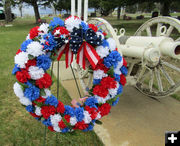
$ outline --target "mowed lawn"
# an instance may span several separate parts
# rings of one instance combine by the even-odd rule
[[[30,146],[36,146],[43,145],[44,131],[44,125],[33,118],[25,109],[20,103],[15,95],[13,91],[13,85],[16,81],[15,77],[11,74],[14,64],[14,57],[16,52],[20,47],[21,43],[25,40],[26,36],[31,28],[35,26],[34,19],[18,19],[13,22],[15,26],[11,27],[0,27],[0,146]],[[46,145],[51,146],[57,145],[61,145],[65,146],[67,145],[80,146],[93,146],[95,145],[100,146],[104,144],[102,143],[94,132],[86,132],[76,131],[72,133],[68,133],[62,134],[58,132],[56,140],[56,133],[51,132],[47,129]],[[65,90],[60,86],[60,100],[66,104],[70,104],[70,98]],[[52,92],[55,93],[56,89],[56,83],[53,84]]]

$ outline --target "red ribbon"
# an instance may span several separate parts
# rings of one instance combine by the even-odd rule
[[[78,64],[85,69],[86,63],[86,57],[92,66],[93,68],[93,70],[96,66],[96,65],[100,59],[100,58],[96,51],[91,45],[86,42],[83,42],[78,51],[77,56],[77,61],[76,59],[77,64]],[[61,58],[64,52],[65,53],[66,53],[65,59],[66,63],[66,67],[67,69],[72,62],[73,60],[73,53],[69,47],[69,44],[68,44],[63,46],[59,49],[58,53],[58,57],[57,60],[59,61]]]

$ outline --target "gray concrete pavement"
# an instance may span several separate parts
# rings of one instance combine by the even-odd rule
[[[167,97],[159,100],[155,100],[149,97],[143,95],[139,92],[132,86],[126,86],[123,91],[123,93],[120,98],[118,105],[112,107],[111,112],[108,116],[102,118],[103,125],[96,125],[94,130],[100,138],[101,138],[105,145],[110,146],[164,146],[165,138],[165,131],[175,131],[180,130],[180,102],[170,97]],[[66,77],[68,75],[67,70],[61,70],[60,73],[63,79],[63,75],[70,80],[65,80],[61,81],[63,85],[69,93],[72,98],[78,98],[79,96],[75,84],[74,80],[72,80],[72,77]],[[54,73],[56,72],[56,68],[54,68]]]

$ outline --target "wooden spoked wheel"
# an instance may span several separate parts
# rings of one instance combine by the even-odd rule
[[[132,72],[136,71],[135,76],[136,82],[135,87],[141,92],[146,95],[156,98],[160,98],[172,94],[180,89],[180,59],[176,59],[166,55],[161,55],[159,62],[155,64],[149,63],[146,61],[142,62],[144,61],[141,60],[134,65],[133,66]],[[134,36],[147,36],[151,37],[156,36],[154,37],[162,36],[169,37],[175,40],[176,41],[180,41],[180,36],[179,38],[180,30],[180,21],[174,18],[168,17],[158,17],[156,18],[150,19],[150,20],[146,22],[141,26],[139,28],[135,33]],[[177,47],[175,51],[175,55],[180,55],[180,47]]]
[[[101,18],[92,18],[88,20],[88,21],[89,24],[93,24],[99,27],[99,29],[101,29],[106,32],[108,37],[112,37],[116,42],[116,47],[117,45],[118,50],[122,56],[122,54],[120,48],[120,44],[117,36],[116,33],[111,25],[105,20]],[[92,84],[93,74],[88,69],[84,70],[78,65],[77,64],[76,70],[77,68],[78,77],[80,81],[81,86],[85,95],[87,94],[87,92],[90,88]]]

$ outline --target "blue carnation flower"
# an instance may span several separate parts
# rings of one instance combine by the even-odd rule
[[[89,125],[86,129],[82,130],[85,132],[94,130],[93,129],[94,125],[90,124]]]
[[[63,106],[65,107],[65,113],[64,111],[65,116],[66,114],[72,116],[70,117],[74,117],[74,110],[71,106],[67,105]]]
[[[115,106],[118,102],[119,100],[119,96],[112,104],[112,106]]]
[[[67,127],[63,129],[60,131],[63,133],[65,133],[69,131],[69,128]]]
[[[51,96],[46,98],[45,103],[45,104],[49,105],[53,105],[53,106],[57,107],[58,103],[58,101],[56,97],[52,95]]]
[[[33,85],[29,86],[28,88],[26,88],[24,93],[25,97],[26,97],[31,101],[33,101],[37,99],[38,98],[39,98],[40,93],[40,89]]]
[[[121,94],[123,89],[123,87],[120,83],[119,86],[119,87],[117,91],[117,94]]]
[[[108,41],[104,39],[102,43],[102,46],[105,47],[109,47],[109,45]]]
[[[38,56],[37,59],[37,65],[39,68],[43,68],[45,70],[49,69],[49,68],[51,65],[51,59],[46,55],[40,55],[42,56]]]
[[[90,108],[94,107],[97,108],[96,104],[98,103],[97,99],[93,97],[88,97],[90,98],[87,98],[84,104],[87,106],[92,107]]]
[[[15,75],[17,71],[21,71],[19,67],[18,67],[16,63],[12,71],[12,74]]]
[[[116,68],[119,60],[120,62],[122,58],[121,55],[117,52],[119,51],[113,51],[105,58],[104,59],[104,63],[106,67],[110,68],[112,65],[115,69]]]
[[[21,46],[20,50],[26,52],[27,47],[32,41],[33,43],[33,41],[29,39],[25,41],[21,44]]]
[[[93,85],[101,84],[100,83],[101,80],[99,79],[94,79],[93,81]]]
[[[47,126],[52,126],[52,124],[50,118],[49,116],[49,118],[42,121],[43,124]]]
[[[75,112],[76,120],[77,118],[78,122],[81,122],[83,120],[84,116],[83,112],[84,114],[84,112],[83,108],[79,107],[80,108],[75,108]]]
[[[114,73],[115,81],[120,82],[120,75]]]
[[[44,50],[48,50],[52,51],[57,45],[57,43],[54,38],[54,36],[50,33],[48,34],[43,35],[43,39],[45,40],[45,43],[41,44],[44,46]]]
[[[54,17],[53,20],[52,19],[49,25],[49,26],[55,28],[53,27],[60,26],[64,26],[64,21],[62,20],[58,17]]]
[[[89,27],[86,23],[82,21],[81,24],[83,31],[85,32]]]
[[[126,67],[124,66],[122,66],[120,70],[121,70],[122,74],[124,74],[126,76],[128,73],[128,71]]]
[[[26,109],[29,113],[30,112],[34,113],[34,106],[30,105],[28,105],[27,107],[26,105]]]

